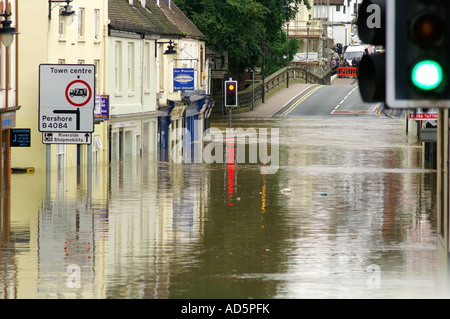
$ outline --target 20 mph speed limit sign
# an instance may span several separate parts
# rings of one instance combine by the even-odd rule
[[[77,64],[73,65],[63,64],[41,64],[39,68],[39,132],[68,132],[91,133],[94,131],[95,80],[95,66],[91,65]]]

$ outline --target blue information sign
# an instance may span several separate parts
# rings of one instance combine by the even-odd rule
[[[94,115],[96,119],[109,120],[109,95],[96,95],[95,98],[95,102]]]
[[[194,78],[194,69],[192,68],[176,68],[178,69],[174,69],[174,75],[173,73],[174,83],[174,91],[192,91],[195,89]]]
[[[26,129],[12,128],[10,134],[10,146],[13,147],[30,147],[31,145],[31,129]]]

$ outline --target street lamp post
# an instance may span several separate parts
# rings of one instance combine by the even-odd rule
[[[289,22],[287,22],[287,88],[289,88],[289,65],[290,61],[289,54]]]
[[[322,81],[323,79],[323,83],[325,86],[325,71],[326,65],[325,61],[326,55],[326,50],[327,40],[325,32],[324,31],[323,35],[322,50],[323,48],[322,57],[322,64],[323,76]],[[327,56],[328,58],[328,55]],[[328,62],[328,59],[327,60]]]
[[[309,31],[311,23],[309,21],[306,23],[307,29],[307,46],[306,63],[306,84],[308,84],[308,80],[309,66]]]
[[[11,26],[11,14],[12,16],[11,9],[11,3],[8,1],[5,8],[2,0],[0,3],[0,17],[5,18],[1,21],[1,25],[0,34],[2,44],[7,48],[9,48],[13,41],[14,37],[19,32],[16,32],[16,28]],[[7,66],[8,68],[8,64],[7,62]]]

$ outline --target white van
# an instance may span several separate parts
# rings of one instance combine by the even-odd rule
[[[362,58],[366,51],[366,47],[362,45],[358,46],[348,46],[344,54],[344,59],[347,60],[350,65],[351,66],[353,58]]]

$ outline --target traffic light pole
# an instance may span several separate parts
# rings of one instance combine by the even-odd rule
[[[385,53],[364,56],[361,61],[358,75],[361,97],[366,102],[384,102],[387,108],[398,109],[438,108],[437,128],[437,189],[436,193],[437,233],[437,288],[445,297],[450,298],[450,129],[450,26],[447,21],[450,14],[450,1],[398,0],[363,0],[358,13],[358,33],[362,42],[373,47],[380,46],[385,47]]]
[[[237,107],[238,103],[238,83],[230,77],[229,80],[225,81],[225,92],[224,101],[225,107],[228,107],[229,111],[229,128],[231,128],[231,119],[232,117],[231,112],[231,108],[233,107]]]
[[[450,297],[450,257],[449,218],[450,220],[449,211],[449,138],[449,109],[438,109],[438,118],[437,147],[437,210],[437,231],[438,235],[437,246],[438,277],[439,291],[444,293],[445,297]]]

